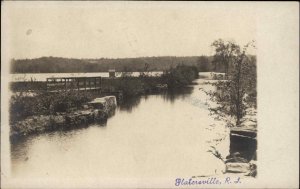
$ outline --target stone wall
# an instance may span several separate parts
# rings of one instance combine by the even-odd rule
[[[47,115],[31,116],[23,120],[16,123],[11,126],[10,135],[11,137],[22,136],[31,134],[36,133],[42,133],[48,131],[63,129],[77,128],[77,127],[98,121],[102,122],[107,120],[107,118],[113,115],[115,109],[117,105],[115,96],[105,96],[107,97],[97,98],[91,102],[83,106],[83,110],[78,110],[68,113],[57,113],[54,115]]]
[[[234,173],[243,174],[243,175],[255,177],[257,173],[257,168],[256,163],[257,159],[256,155],[257,147],[257,140],[256,138],[257,134],[255,130],[250,130],[252,131],[247,130],[247,128],[232,128],[230,134],[230,155],[227,157],[225,162],[226,166],[226,172],[229,173]]]

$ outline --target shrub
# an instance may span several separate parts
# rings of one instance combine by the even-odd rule
[[[185,85],[191,84],[194,79],[198,78],[198,71],[197,67],[193,66],[190,66],[180,65],[175,68],[172,68],[168,71],[162,75],[162,77],[168,85],[169,88],[173,88],[187,86]]]
[[[12,96],[10,103],[10,119],[12,122],[24,119],[29,116],[38,115],[49,115],[54,114],[58,112],[68,112],[71,108],[75,108],[79,109],[85,103],[93,99],[93,95],[90,93],[82,93],[74,91],[63,91],[59,93],[42,93],[36,96],[32,97],[28,97],[21,93],[17,95]]]
[[[115,82],[116,88],[118,90],[122,91],[124,96],[132,96],[140,94],[144,92],[144,84],[141,79],[132,77],[129,77],[125,76],[127,77],[122,77]]]

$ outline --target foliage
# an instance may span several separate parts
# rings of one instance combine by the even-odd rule
[[[14,73],[68,73],[91,72],[106,72],[110,69],[114,69],[118,72],[137,72],[160,71],[166,71],[171,67],[175,67],[181,64],[189,66],[196,66],[202,70],[207,70],[207,64],[211,65],[212,57],[205,56],[175,57],[167,56],[162,57],[150,57],[128,58],[122,58],[110,59],[106,58],[92,59],[73,59],[69,58],[49,57],[44,57],[33,59],[13,59],[11,62],[11,72]],[[208,68],[210,69],[210,65]]]
[[[212,153],[215,157],[219,159],[223,162],[225,163],[224,159],[221,154],[214,146],[210,146],[211,148],[211,150],[206,151]]]
[[[214,54],[212,63],[214,64],[214,70],[217,71],[217,67],[221,65],[223,66],[225,74],[225,77],[227,77],[229,71],[229,67],[233,62],[234,61],[233,58],[238,56],[240,53],[240,48],[238,45],[231,41],[223,41],[222,39],[218,39],[212,43],[212,45],[215,49],[215,56]]]
[[[134,77],[130,74],[121,74],[123,75],[119,78],[115,79],[114,84],[113,84],[116,89],[122,91],[124,96],[133,96],[146,93],[155,90],[155,89],[157,85],[162,83],[162,81],[161,77],[153,77],[144,72],[142,72],[139,77]]]
[[[250,44],[247,44],[241,51],[239,45],[234,45],[236,50],[234,54],[231,54],[229,58],[231,65],[227,76],[227,80],[221,80],[212,84],[216,87],[216,91],[208,92],[214,102],[218,105],[210,108],[211,112],[221,118],[228,116],[234,118],[235,122],[235,126],[241,126],[241,121],[246,113],[246,109],[252,107],[256,107],[256,59],[253,58],[246,55],[246,51]],[[219,53],[218,51],[215,53]]]
[[[17,82],[12,82],[10,83],[10,87],[11,91],[15,92],[16,91],[31,91],[42,90],[46,90],[46,82],[42,81],[21,81]]]
[[[245,73],[245,77],[247,77],[248,78],[246,84],[246,92],[247,96],[245,98],[245,102],[251,106],[255,108],[257,107],[257,74],[256,69],[257,71],[256,62],[256,57],[250,56],[251,57],[246,57],[247,59],[247,67],[248,71],[249,72]]]
[[[122,91],[124,96],[132,96],[137,95],[143,93],[143,84],[142,80],[139,79],[131,76],[124,76],[119,79],[116,80],[115,84],[115,88],[118,90]]]
[[[73,108],[80,108],[85,103],[93,99],[92,94],[88,93],[80,93],[72,91],[64,91],[66,92],[54,93],[42,93],[38,95],[33,97],[31,96],[27,96],[22,93],[16,94],[11,97],[10,106],[10,114],[12,122],[20,120],[25,118],[29,116],[38,115],[50,115],[54,114],[58,112],[66,112]]]
[[[162,78],[168,86],[170,88],[174,88],[186,86],[186,85],[191,84],[194,79],[198,78],[198,68],[195,66],[190,66],[180,65],[175,68],[172,68],[166,72],[162,75]]]
[[[92,93],[86,92],[79,92],[75,90],[63,91],[59,93],[50,93],[43,90],[40,90],[36,96],[29,96],[22,92],[17,93],[11,98],[10,109],[11,121],[16,121],[21,120],[29,116],[38,115],[51,115],[60,112],[68,112],[75,108],[80,109],[83,104],[93,99]],[[127,72],[119,78],[111,78],[103,79],[103,86],[112,87],[114,91],[122,91],[124,96],[135,96],[156,90],[158,85],[167,83],[171,89],[173,88],[185,86],[191,83],[198,75],[198,67],[181,65],[171,69],[162,76],[160,77],[153,77],[147,74],[148,66],[146,65],[144,71],[139,77],[133,77],[131,72]]]
[[[149,63],[145,63],[144,68],[142,72],[140,72],[140,77],[149,77],[150,76],[149,73],[149,65],[150,67]]]
[[[149,66],[146,64],[143,72],[141,72],[139,77],[133,77],[131,73],[126,71],[126,74],[122,74],[120,78],[113,79],[113,83],[111,83],[116,89],[122,91],[124,96],[133,96],[137,95],[142,94],[156,90],[157,86],[163,84],[167,84],[169,88],[176,88],[185,86],[192,83],[192,81],[198,77],[198,68],[195,66],[190,66],[180,65],[175,68],[171,68],[160,77],[154,77],[150,76],[147,71]]]
[[[206,56],[200,56],[198,60],[198,64],[197,66],[200,72],[207,72],[211,70],[211,64],[209,58]]]

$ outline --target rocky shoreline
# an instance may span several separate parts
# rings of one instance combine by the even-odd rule
[[[257,134],[256,127],[253,127],[246,126],[242,127],[238,127],[232,128],[230,130],[230,155],[226,158],[225,162],[226,168],[226,173],[242,174],[245,176],[249,176],[256,177],[257,173],[257,162],[256,164],[257,158],[256,152],[257,150]]]
[[[57,113],[54,115],[45,115],[31,116],[21,121],[19,121],[13,124],[10,131],[10,137],[13,138],[20,136],[24,136],[32,134],[36,134],[45,132],[58,130],[65,129],[77,128],[90,123],[97,122],[106,122],[107,118],[113,115],[115,109],[117,105],[116,96],[105,96],[107,97],[97,98],[90,102],[84,105],[82,110],[78,110],[67,112]]]

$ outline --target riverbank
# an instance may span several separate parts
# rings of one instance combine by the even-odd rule
[[[248,176],[256,177],[257,173],[257,128],[256,110],[253,108],[251,108],[246,111],[246,114],[243,119],[243,124],[239,127],[230,127],[230,155],[226,159],[227,172],[230,173],[242,174]]]
[[[109,117],[114,114],[114,111],[117,105],[116,96],[105,96],[107,97],[97,98],[92,101],[85,104],[82,110],[78,110],[70,112],[65,112],[57,113],[53,115],[40,115],[30,116],[23,120],[18,121],[11,125],[10,136],[12,139],[20,136],[24,136],[32,134],[36,134],[45,132],[49,131],[60,130],[82,127],[93,122],[97,122],[104,123],[107,119]]]
[[[235,126],[235,120],[233,116],[226,115],[222,114],[218,114],[215,112],[211,112],[211,116],[213,116],[216,120],[220,120],[220,124],[216,123],[215,127],[220,127],[222,122],[228,129],[228,134],[226,135],[229,140],[229,147],[228,151],[224,151],[218,146],[220,142],[225,138],[217,139],[218,143],[214,144],[210,150],[213,155],[218,158],[223,162],[225,169],[224,167],[223,173],[231,175],[237,175],[242,177],[247,176],[256,177],[257,173],[257,118],[256,119],[257,112],[255,107],[248,106],[243,117],[239,126]],[[210,95],[212,90],[216,92],[217,88],[214,84],[220,81],[224,81],[224,74],[218,73],[207,73],[205,74],[200,74],[200,78],[204,78],[203,83],[210,87],[204,87],[198,88],[202,91],[208,96],[209,101],[207,104],[209,108],[215,108],[218,104],[212,100]]]
[[[124,96],[124,100],[129,97],[158,92],[169,89],[181,88],[191,84],[194,79],[198,77],[198,72],[195,67],[183,66],[179,66],[171,69],[160,76],[154,77],[147,74],[147,72],[141,73],[139,77],[133,77],[129,72],[123,73],[122,77],[114,78],[107,78],[102,80],[100,90],[87,90],[81,91],[71,88],[66,85],[63,90],[50,91],[46,90],[43,82],[14,83],[11,85],[11,89],[14,93],[10,101],[10,114],[11,136],[24,135],[32,133],[39,133],[51,130],[56,130],[62,128],[76,127],[77,123],[85,124],[95,120],[105,120],[109,111],[97,112],[102,108],[86,106],[91,102],[100,97],[107,95],[113,95],[119,99]]]
[[[126,175],[136,176],[136,173],[132,171],[132,167],[137,165],[144,171],[138,173],[138,175],[157,176],[155,175],[165,176],[170,173],[178,175],[210,175],[223,174],[222,170],[226,171],[225,175],[243,176],[248,174],[249,167],[251,162],[246,163],[228,162],[224,163],[207,151],[212,144],[226,158],[232,146],[230,140],[230,130],[223,124],[218,124],[208,113],[207,106],[203,105],[199,106],[188,100],[193,99],[197,99],[204,102],[207,97],[199,88],[203,88],[206,90],[213,90],[212,85],[204,84],[210,75],[210,73],[200,74],[200,78],[205,77],[204,79],[194,80],[194,83],[188,87],[187,91],[179,90],[175,92],[168,90],[148,95],[136,96],[132,96],[133,99],[125,98],[123,104],[119,104],[120,108],[117,108],[115,115],[110,118],[105,127],[101,127],[101,124],[91,124],[83,129],[75,129],[79,126],[71,126],[69,130],[66,125],[62,127],[58,127],[53,131],[61,129],[63,131],[55,132],[47,132],[34,136],[27,136],[13,147],[13,152],[20,155],[20,150],[32,149],[22,157],[15,161],[23,165],[20,169],[14,171],[15,175],[22,175],[28,170],[33,170],[35,166],[47,170],[47,174],[52,175],[57,175],[57,172],[48,167],[44,167],[44,159],[48,158],[52,165],[60,166],[63,165],[66,169],[72,170],[74,175],[82,175],[83,172],[88,175],[100,175],[104,172],[115,176],[120,173]],[[73,166],[80,166],[85,163],[82,154],[87,155],[94,158],[89,159],[91,166],[95,167],[93,174],[86,170],[86,166],[81,166],[79,172],[73,171]],[[154,172],[161,167],[161,162],[185,162],[176,167],[172,164],[164,163],[164,172]],[[45,158],[31,158],[34,157],[41,157],[44,150],[51,152],[51,159],[48,154]],[[214,130],[209,130],[204,127],[213,128],[207,123],[216,124]],[[104,159],[99,167],[99,157],[109,157]],[[41,175],[46,174],[43,172],[30,172],[33,174]],[[62,161],[66,159],[73,160],[76,155],[76,163],[70,161]],[[60,171],[59,175],[69,174],[70,173]],[[178,146],[185,146],[185,148],[178,150]],[[169,153],[175,153],[174,156],[168,156]],[[219,140],[226,135],[227,139]],[[238,169],[239,173],[231,173]],[[204,163],[211,166],[202,166]],[[142,148],[144,153],[139,153]],[[145,118],[150,121],[144,122]],[[24,158],[29,160],[23,162]],[[36,161],[31,164],[32,160]]]
[[[114,95],[109,106],[104,105],[107,97],[97,98],[98,96],[103,94],[93,94],[89,92],[83,93],[77,93],[73,91],[65,94],[52,94],[51,98],[47,95],[42,98],[37,96],[31,98],[31,100],[36,99],[31,103],[32,107],[42,109],[40,104],[35,102],[43,102],[42,104],[48,104],[50,108],[48,114],[36,115],[31,115],[12,124],[11,131],[11,137],[12,139],[33,134],[43,133],[51,131],[64,130],[68,130],[85,127],[96,121],[99,125],[106,124],[107,118],[113,115],[116,105],[116,98]],[[224,173],[229,174],[233,174],[243,176],[256,176],[256,151],[257,147],[256,136],[256,112],[254,108],[252,111],[248,112],[243,121],[244,125],[241,127],[231,127],[229,136],[230,138],[229,155],[225,158],[223,160],[225,166]],[[122,87],[131,93],[127,92],[124,99],[126,101],[130,97],[138,96],[142,94],[150,94],[155,91],[159,91],[168,89],[165,85],[155,83],[152,81],[164,81],[159,78],[139,78],[125,77],[123,78],[111,80],[110,86],[114,87],[113,91]],[[222,74],[208,73],[200,74],[200,78],[213,82],[218,80],[223,79]],[[146,80],[154,85],[149,85],[145,88],[145,82]],[[25,105],[32,101],[27,99]],[[132,89],[130,85],[138,87]]]

